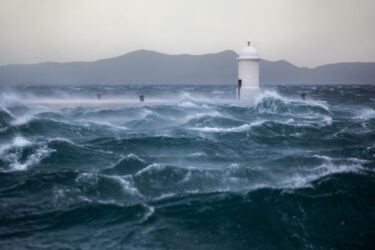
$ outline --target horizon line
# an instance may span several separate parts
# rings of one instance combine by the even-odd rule
[[[0,65],[0,68],[4,67],[15,66],[37,65],[44,64],[58,64],[81,63],[93,63],[105,60],[113,59],[125,56],[133,53],[142,51],[155,53],[170,56],[200,56],[215,55],[220,54],[226,52],[232,52],[237,55],[239,54],[233,50],[228,49],[224,50],[214,53],[192,54],[183,53],[173,54],[161,52],[154,50],[143,49],[140,49],[132,51],[119,55],[120,56],[115,56],[88,61],[68,61],[64,62],[54,61],[46,61],[30,63],[17,63]],[[290,62],[286,59],[272,60],[268,60],[261,57],[262,61],[272,62],[276,63],[277,62],[285,62],[290,64],[298,68],[303,69],[313,69],[328,65],[340,64],[359,63],[375,63],[375,61],[371,61],[367,62],[363,61],[345,61],[330,63],[323,64],[313,67],[303,66],[299,66]]]

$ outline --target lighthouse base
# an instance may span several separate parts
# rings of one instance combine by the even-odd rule
[[[240,91],[238,91],[238,87],[236,92],[237,94],[237,99],[238,99],[242,102],[251,102],[255,101],[256,96],[260,94],[261,93],[261,89],[259,88],[250,88],[242,87],[241,86]]]

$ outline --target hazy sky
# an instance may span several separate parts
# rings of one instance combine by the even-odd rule
[[[375,61],[375,0],[195,0],[0,0],[0,65],[19,63],[33,63],[47,61],[87,61],[116,56],[138,49],[154,50],[171,54],[200,54],[216,52],[228,49],[238,51],[250,40],[264,59],[271,60],[285,59],[297,65],[313,67],[322,64],[347,61]]]

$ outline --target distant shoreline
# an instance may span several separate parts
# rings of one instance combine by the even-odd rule
[[[235,85],[237,81],[237,53],[227,50],[215,54],[195,55],[170,55],[151,51],[139,50],[117,57],[90,62],[53,63],[49,62],[44,63],[0,66],[0,85],[104,85],[147,85],[151,84],[162,85]],[[360,85],[375,84],[375,62],[360,62],[328,64],[313,68],[298,67],[286,61],[274,61],[260,60],[260,83],[265,86],[272,85],[299,85],[303,84],[314,85],[337,85],[356,84]]]

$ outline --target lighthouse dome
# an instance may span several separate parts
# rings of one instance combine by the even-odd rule
[[[260,57],[256,49],[253,47],[249,45],[249,46],[243,48],[239,54],[239,59],[260,59]]]

